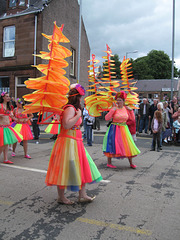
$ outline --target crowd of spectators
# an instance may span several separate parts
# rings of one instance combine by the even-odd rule
[[[161,142],[169,143],[173,138],[176,142],[180,143],[180,126],[179,128],[180,122],[180,118],[179,120],[180,114],[180,105],[176,96],[175,95],[171,101],[167,97],[165,100],[161,101],[158,99],[153,99],[153,103],[150,103],[150,102],[147,98],[143,98],[141,103],[139,105],[139,109],[135,111],[136,121],[136,128],[137,132],[141,133],[144,131],[145,134],[152,134],[151,124],[154,117],[154,114],[156,110],[160,111],[162,115],[162,121],[161,138]]]

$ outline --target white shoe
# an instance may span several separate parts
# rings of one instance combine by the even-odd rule
[[[164,142],[167,143],[169,142],[165,139]]]
[[[36,140],[36,144],[39,144],[38,140],[37,142]]]

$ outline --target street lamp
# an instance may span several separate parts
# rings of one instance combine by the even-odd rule
[[[77,77],[77,83],[81,82],[80,81],[80,57],[81,43],[81,23],[82,9],[82,0],[80,0],[79,5],[79,30],[78,45],[78,62]]]
[[[172,30],[172,63],[171,78],[171,101],[173,97],[173,84],[174,80],[173,82],[174,78],[174,44],[175,28],[175,0],[173,0],[173,15]]]
[[[128,55],[130,53],[137,53],[139,51],[137,50],[133,50],[135,51],[126,52],[126,60]]]

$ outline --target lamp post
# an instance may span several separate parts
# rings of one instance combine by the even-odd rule
[[[173,16],[172,31],[172,64],[171,79],[171,101],[173,97],[173,90],[174,74],[174,43],[175,27],[175,0],[173,0]]]
[[[81,43],[81,23],[82,9],[82,0],[80,0],[79,5],[79,30],[78,45],[78,62],[77,77],[77,83],[81,82],[80,81],[80,57]]]
[[[126,52],[126,60],[128,55],[130,53],[137,53],[139,51],[137,50],[133,50],[135,51]]]

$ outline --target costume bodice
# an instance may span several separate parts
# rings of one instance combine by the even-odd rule
[[[0,114],[7,115],[5,116],[10,115],[11,111],[10,110],[6,110],[3,106],[3,104],[1,104],[0,113]]]
[[[75,122],[74,127],[79,127],[81,125],[82,121],[82,117],[80,117],[76,123]],[[76,108],[72,105],[67,105],[63,108],[66,109],[68,107],[73,107],[75,110],[76,112]],[[76,114],[75,113],[75,115],[76,115]],[[73,127],[72,128],[73,130]]]
[[[128,115],[127,111],[125,107],[124,107],[120,109],[119,108],[117,109],[116,110],[114,114],[113,115],[113,122],[122,123],[127,121],[128,119]]]
[[[15,117],[19,119],[23,119],[27,118],[27,114],[20,113],[18,112],[19,108],[17,108],[15,112]]]

